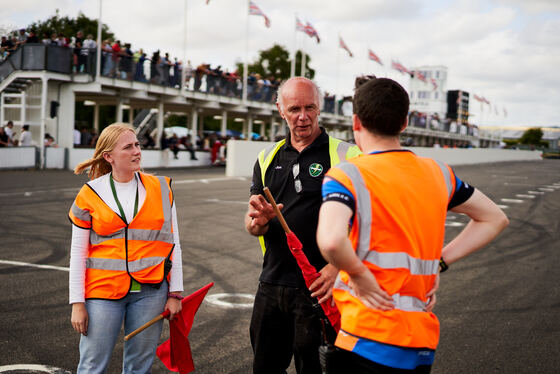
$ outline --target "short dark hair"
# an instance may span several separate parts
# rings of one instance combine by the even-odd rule
[[[367,77],[357,77],[355,84],[355,92],[353,100],[353,110],[367,130],[375,134],[387,136],[398,136],[407,118],[409,107],[409,97],[407,92],[400,84],[393,80],[388,78],[377,78],[373,76]]]

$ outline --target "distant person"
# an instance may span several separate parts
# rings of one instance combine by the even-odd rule
[[[341,315],[342,326],[335,343],[338,348],[323,355],[322,362],[327,363],[324,373],[429,373],[439,339],[439,323],[432,311],[440,273],[460,259],[483,247],[496,237],[509,224],[505,214],[483,193],[459,179],[448,165],[413,153],[400,147],[399,135],[406,129],[410,98],[404,88],[392,79],[369,77],[357,79],[354,100],[353,130],[355,140],[364,155],[332,167],[324,178],[322,190],[323,198],[316,237],[321,254],[340,271],[333,287],[333,296]],[[446,214],[448,210],[468,215],[472,219],[461,233],[444,246]]]
[[[9,139],[9,140],[12,144],[15,142],[15,138],[13,128],[13,121],[9,120],[4,128],[4,130]]]
[[[31,146],[33,145],[31,131],[30,133],[29,127],[31,126],[25,124],[22,128],[22,133],[21,131],[19,142],[19,146]]]
[[[181,310],[181,293],[183,289],[182,254],[178,231],[177,214],[169,178],[155,176],[141,172],[141,150],[133,128],[129,125],[117,123],[105,128],[100,135],[93,157],[77,165],[74,172],[80,174],[87,169],[90,180],[82,187],[70,209],[69,216],[72,223],[72,240],[70,252],[69,301],[72,306],[71,323],[75,331],[80,334],[78,374],[90,374],[105,373],[118,337],[124,325],[124,334],[128,334],[168,309],[172,320]],[[128,341],[124,342],[122,373],[150,373],[163,325],[161,320]]]
[[[90,147],[92,142],[92,135],[88,129],[85,126],[81,128],[81,132],[80,145],[83,147]]]
[[[10,146],[10,142],[9,138],[4,129],[4,127],[0,127],[0,147],[6,147]]]
[[[75,128],[73,130],[73,143],[74,147],[82,145],[81,144],[81,131]]]

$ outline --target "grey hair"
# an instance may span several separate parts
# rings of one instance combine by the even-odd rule
[[[286,80],[281,83],[277,91],[277,95],[276,102],[283,110],[282,92],[283,92],[284,85],[293,80],[303,81],[308,82],[314,87],[319,107],[321,106],[321,98],[322,96],[321,91],[317,84],[311,80],[305,77],[304,77],[296,76],[298,77],[293,77]]]

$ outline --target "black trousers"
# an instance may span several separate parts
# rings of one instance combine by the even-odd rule
[[[369,360],[355,353],[342,349],[336,348],[336,352],[333,353],[334,357],[330,360],[327,370],[327,374],[348,374],[346,373],[358,374],[429,374],[431,370],[431,365],[423,365],[411,370],[394,368],[379,364]]]
[[[250,336],[254,355],[253,374],[284,374],[289,366],[293,355],[297,374],[321,374],[321,369],[318,349],[322,342],[322,325],[313,308],[311,299],[308,290],[282,286],[261,282],[256,294],[250,328]]]

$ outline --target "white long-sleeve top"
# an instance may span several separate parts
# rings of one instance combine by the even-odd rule
[[[85,283],[86,261],[89,245],[90,230],[81,228],[72,224],[72,237],[70,261],[69,288],[69,303],[85,302]],[[128,224],[133,219],[134,203],[136,195],[136,189],[138,186],[138,210],[140,210],[146,198],[146,191],[142,183],[138,183],[139,177],[138,175],[129,182],[125,183],[114,182],[117,195],[126,217],[125,218]],[[172,259],[172,267],[170,273],[169,292],[183,292],[182,252],[180,244],[175,203],[172,204],[172,221],[174,244],[175,244]],[[100,197],[115,213],[120,214],[118,206],[114,198],[110,185],[110,174],[106,174],[87,183],[97,192]]]

